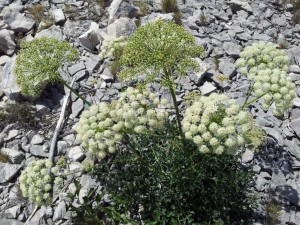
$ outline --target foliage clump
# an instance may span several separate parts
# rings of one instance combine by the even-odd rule
[[[66,41],[61,42],[54,38],[50,38],[42,37],[43,38],[38,38],[28,42],[25,41],[21,42],[21,49],[17,57],[14,69],[14,73],[16,80],[17,85],[21,88],[21,93],[26,96],[38,97],[48,83],[53,83],[58,82],[62,80],[57,70],[66,62],[74,61],[77,57],[78,52]]]
[[[241,110],[236,100],[230,99],[224,94],[216,94],[214,93],[207,97],[206,96],[202,96],[191,105],[186,111],[183,121],[183,129],[185,132],[185,136],[188,140],[192,140],[198,147],[201,153],[208,153],[210,152],[218,154],[226,153],[229,154],[235,154],[238,148],[247,144],[247,134],[255,127],[252,115],[248,112]]]
[[[87,149],[92,153],[96,155],[101,159],[105,157],[109,153],[115,153],[118,144],[124,137],[128,133],[147,133],[163,127],[168,114],[164,108],[168,103],[165,99],[161,100],[156,95],[145,90],[141,91],[133,88],[129,88],[121,94],[120,98],[110,105],[101,102],[99,106],[92,106],[87,110],[83,112],[78,125],[76,129],[78,133],[77,138],[82,144],[83,147]]]
[[[125,80],[132,79],[135,75],[145,73],[147,74],[146,81],[150,82],[157,78],[158,74],[163,73],[163,80],[169,83],[171,82],[175,75],[185,75],[188,69],[196,69],[199,67],[198,63],[191,58],[200,56],[204,51],[203,47],[195,45],[195,41],[194,37],[188,34],[183,27],[181,27],[172,22],[164,22],[160,20],[155,22],[151,22],[137,29],[135,33],[129,38],[128,43],[125,47],[121,58],[121,62],[124,68],[119,74],[119,77]]]
[[[29,129],[36,127],[37,123],[36,119],[35,118],[35,111],[33,107],[27,102],[19,102],[21,103],[16,102],[12,102],[5,105],[5,107],[1,110],[0,111],[0,129],[1,129],[9,124],[15,123],[19,123],[20,128]]]
[[[293,100],[296,96],[296,86],[288,75],[289,67],[289,59],[283,50],[277,49],[277,45],[272,43],[259,42],[248,46],[241,52],[240,57],[236,62],[236,64],[242,74],[247,76],[248,80],[254,81],[252,88],[257,96],[263,98],[264,102],[262,105],[263,109],[267,110],[274,101],[276,107],[273,111],[274,115],[279,116],[283,114],[287,110],[291,108],[293,104]]]
[[[108,40],[104,40],[101,46],[99,56],[101,60],[108,58],[112,59],[117,58],[117,60],[122,53],[122,50],[127,43],[126,38],[123,36],[120,37]]]
[[[99,164],[94,170],[94,174],[104,186],[112,201],[114,209],[124,218],[129,219],[131,224],[141,224],[141,217],[145,224],[199,224],[203,222],[211,222],[220,218],[227,222],[223,224],[243,224],[240,219],[243,218],[245,222],[249,212],[251,201],[245,194],[249,187],[252,176],[251,168],[240,168],[238,161],[238,156],[210,154],[202,154],[193,143],[189,141],[183,142],[178,139],[178,130],[171,124],[167,124],[163,130],[152,135],[130,135],[130,146],[116,154],[114,159],[108,163]],[[140,218],[132,217],[140,214]]]
[[[53,182],[59,186],[62,185],[62,178],[58,177],[53,178],[53,174],[51,174],[51,170],[53,163],[47,159],[42,160],[33,160],[26,168],[22,173],[20,177],[20,188],[23,196],[38,205],[49,205],[52,199],[51,192],[53,189]],[[60,188],[58,186],[57,191]]]

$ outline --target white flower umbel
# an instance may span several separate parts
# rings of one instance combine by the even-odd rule
[[[23,196],[27,198],[32,202],[36,203],[38,205],[47,205],[51,203],[52,199],[50,192],[53,188],[52,185],[53,181],[55,183],[58,178],[54,178],[54,177],[50,172],[52,168],[52,162],[47,159],[42,160],[35,160],[31,162],[21,174],[19,181],[20,181],[20,188]],[[58,183],[61,185],[63,182]],[[56,188],[59,189],[61,188]]]
[[[101,60],[108,58],[112,59],[116,56],[117,52],[121,50],[127,43],[126,38],[123,36],[120,37],[112,39],[105,39],[102,43],[100,50],[99,56]]]
[[[248,79],[254,81],[253,86],[253,90],[257,97],[261,96],[263,100],[262,108],[267,110],[274,101],[275,104],[274,115],[279,116],[292,107],[294,98],[296,97],[296,86],[288,75],[289,67],[289,59],[283,50],[277,49],[277,45],[272,43],[259,42],[247,47],[241,52],[240,57],[236,62],[236,65],[239,69],[241,74],[246,75]]]
[[[117,149],[117,145],[123,138],[126,133],[146,134],[155,130],[163,127],[168,116],[166,108],[169,108],[169,103],[165,99],[160,100],[156,94],[143,90],[143,91],[133,88],[129,88],[122,93],[119,99],[111,103],[110,105],[106,103],[102,103],[98,106],[91,106],[88,110],[83,112],[78,125],[76,128],[77,133],[77,139],[83,144],[81,145],[102,160],[107,154],[113,154]]]
[[[245,144],[246,140],[251,141],[248,134],[256,126],[253,118],[251,114],[247,112],[239,110],[239,106],[235,100],[229,100],[224,94],[212,94],[208,97],[202,96],[186,110],[184,118],[182,122],[186,138],[191,140],[199,147],[199,151],[203,153],[212,152],[216,154],[228,153],[229,154],[234,154],[238,148]],[[199,120],[192,119],[196,117],[201,118]]]

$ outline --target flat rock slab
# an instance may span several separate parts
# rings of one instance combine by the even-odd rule
[[[4,183],[10,181],[21,168],[23,166],[19,164],[17,164],[1,163],[0,164],[0,183]]]

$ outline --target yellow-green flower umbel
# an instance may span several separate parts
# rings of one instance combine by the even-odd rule
[[[132,78],[137,74],[146,73],[146,81],[153,81],[161,71],[164,75],[162,80],[166,81],[172,80],[171,76],[175,73],[182,75],[186,74],[188,69],[196,69],[200,65],[191,58],[200,56],[204,51],[203,47],[195,45],[195,41],[194,37],[186,32],[183,27],[179,26],[172,22],[164,22],[161,20],[148,23],[146,25],[139,28],[137,30],[128,40],[128,42],[123,51],[121,62],[124,68],[118,75],[125,80]]]
[[[41,38],[37,38],[29,42],[24,41],[20,44],[21,49],[17,57],[14,69],[14,73],[16,80],[17,85],[21,88],[21,93],[25,96],[38,97],[48,83],[53,83],[58,82],[62,79],[57,70],[66,62],[72,61],[77,58],[78,52],[68,42],[64,41],[62,42],[54,38],[49,38],[43,37]]]

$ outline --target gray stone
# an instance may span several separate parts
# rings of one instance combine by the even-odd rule
[[[54,25],[53,24],[50,28],[46,29],[45,29],[41,31],[36,34],[35,38],[39,38],[43,37],[54,38],[58,39],[59,41],[63,41],[64,39],[64,38],[63,34],[61,30],[58,26]]]
[[[122,1],[123,0],[113,0],[111,4],[110,5],[107,10],[109,14],[109,19],[113,19],[115,16],[115,15],[117,12]]]
[[[74,75],[76,83],[77,82],[83,80],[88,74],[89,73],[85,70],[82,70],[78,72]]]
[[[116,38],[122,36],[128,37],[134,33],[136,29],[136,26],[133,20],[128,18],[123,17],[116,20],[112,24],[108,25],[107,29],[107,33],[110,38]]]
[[[223,48],[227,55],[228,54],[230,56],[234,57],[238,57],[240,53],[240,48],[242,47],[232,42],[226,42],[224,43],[223,44]]]
[[[44,151],[44,147],[40,145],[32,145],[30,148],[30,153],[35,156],[45,157],[45,158],[49,157],[49,153]]]
[[[82,161],[85,157],[85,155],[81,146],[78,146],[70,148],[69,153],[68,151],[68,156],[72,161],[77,162]]]
[[[100,76],[105,82],[110,82],[114,80],[114,77],[109,68],[105,68],[103,72]]]
[[[274,138],[277,142],[279,146],[283,146],[283,138],[281,132],[281,130],[277,127],[276,126],[272,128],[266,127],[261,127],[266,131],[267,135],[268,135]]]
[[[242,162],[247,163],[252,161],[254,156],[254,155],[253,151],[252,151],[248,149],[245,149],[247,150],[243,153],[242,158]]]
[[[300,67],[297,65],[291,65],[290,68],[290,72],[298,74],[300,74]],[[299,25],[300,27],[300,24],[298,24]]]
[[[38,145],[43,143],[45,139],[44,137],[38,134],[37,134],[35,135],[34,135],[30,143],[33,145]]]
[[[292,155],[298,160],[300,161],[300,142],[297,138],[293,138],[291,141],[287,139],[284,140],[284,143],[287,148],[287,149],[291,154]]]
[[[1,173],[0,179],[0,183],[4,183],[10,181],[20,169],[21,169],[22,165],[17,164],[1,163],[0,161],[0,175]]]
[[[300,139],[300,119],[295,119],[297,120],[293,120],[290,124],[290,126],[292,129]]]
[[[13,71],[14,66],[16,58],[17,57],[13,57],[7,62],[3,68],[2,78],[1,87],[2,91],[4,92],[8,99],[13,100],[17,100],[20,95],[20,89],[18,85],[16,83]]]
[[[211,83],[206,81],[200,88],[201,94],[204,95],[208,95],[215,91],[217,88]]]
[[[20,131],[18,130],[10,130],[8,135],[5,139],[4,137],[4,141],[9,141],[13,139],[19,135],[20,133]]]
[[[252,8],[247,1],[243,0],[232,0],[227,3],[230,5],[230,6],[233,13],[235,13],[240,10],[242,10],[246,11],[250,13],[253,13],[253,9]]]
[[[21,205],[17,205],[15,206],[14,206],[5,210],[5,212],[10,214],[12,217],[13,218],[17,218],[19,215],[21,211]]]
[[[89,30],[87,31],[79,37],[79,40],[82,46],[89,50],[94,51],[96,46],[100,43],[100,38],[99,27],[97,23],[93,22],[92,21]]]
[[[294,99],[293,102],[293,106],[300,108],[300,98],[298,97]]]
[[[229,77],[230,79],[236,75],[236,67],[234,63],[233,64],[231,60],[226,58],[227,59],[221,59],[219,65],[219,69],[222,73],[223,74]]]
[[[68,147],[68,143],[65,141],[58,141],[57,144],[57,155],[63,155],[65,154]]]
[[[60,9],[57,9],[51,10],[51,15],[53,16],[55,23],[61,23],[65,21],[65,16],[63,10],[59,8]]]
[[[29,18],[18,12],[12,12],[5,14],[3,17],[4,21],[8,24],[11,29],[16,32],[26,32],[30,31],[33,27],[35,23],[35,22],[33,19]]]
[[[259,173],[261,172],[261,167],[258,165],[254,165],[253,167],[253,171],[258,174]]]
[[[11,31],[6,29],[2,29],[1,31],[0,29],[0,53],[3,53],[10,56],[14,53],[16,45],[14,41],[14,32]]]
[[[83,175],[81,178],[80,183],[82,187],[79,193],[79,200],[82,204],[83,202],[83,197],[87,196],[88,191],[92,188],[96,188],[98,185],[95,179],[94,179],[89,175]]]
[[[283,15],[274,14],[271,19],[272,24],[279,26],[282,26],[283,27],[287,25],[287,21],[285,16]]]
[[[260,176],[258,176],[255,183],[256,183],[255,188],[259,191],[263,191],[264,187],[268,182],[269,181],[264,178]]]
[[[12,219],[0,218],[0,225],[24,225],[24,222],[23,222],[16,220]],[[30,225],[29,223],[28,225]]]
[[[23,160],[25,158],[24,153],[21,152],[14,149],[6,148],[2,148],[0,151],[0,152],[8,157],[11,163],[16,164],[20,164]]]
[[[77,117],[83,109],[84,108],[84,104],[83,99],[82,101],[79,97],[75,102],[72,103],[72,115],[75,117]]]
[[[59,203],[55,209],[53,217],[53,221],[55,222],[61,219],[63,219],[66,213],[66,205],[64,201],[63,201],[59,202]]]
[[[82,61],[74,65],[72,65],[72,66],[68,68],[68,70],[71,76],[72,76],[79,71],[84,70],[86,68],[83,62]]]
[[[4,55],[0,57],[0,66],[4,66],[10,59],[10,57],[6,55]]]
[[[99,58],[97,55],[97,58],[87,58],[85,62],[84,63],[87,70],[90,76],[97,68],[98,68],[100,64]]]

